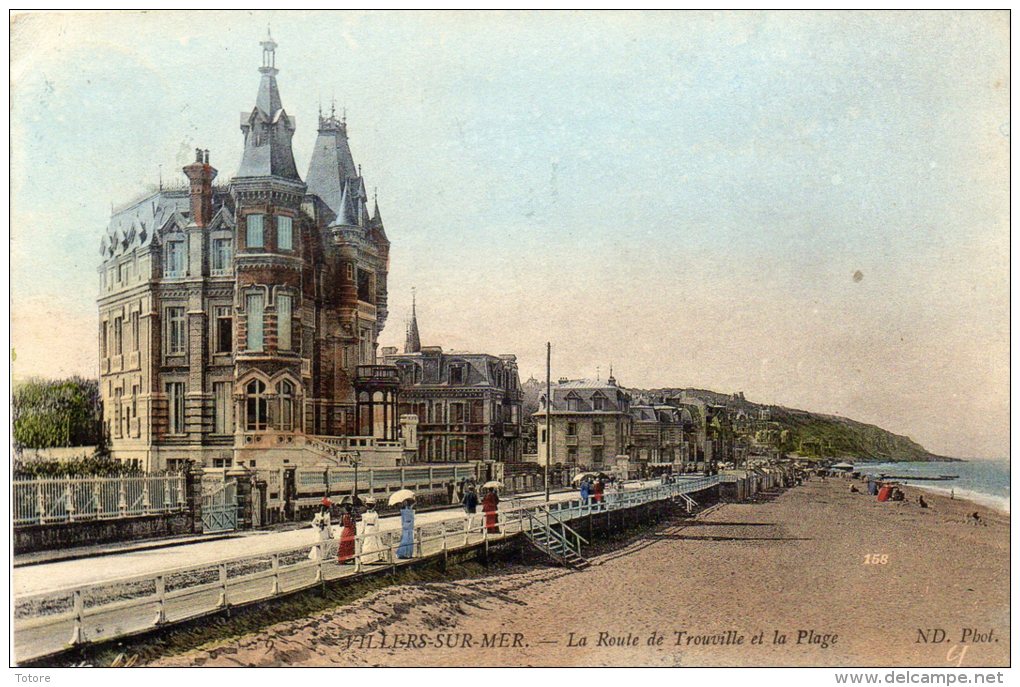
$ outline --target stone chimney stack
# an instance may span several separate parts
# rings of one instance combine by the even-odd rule
[[[209,150],[196,149],[196,161],[182,169],[190,182],[191,212],[192,222],[199,227],[204,227],[212,220],[212,183],[218,172],[209,165]]]

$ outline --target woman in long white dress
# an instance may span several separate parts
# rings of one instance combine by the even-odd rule
[[[327,549],[329,540],[332,538],[332,532],[330,510],[332,503],[327,499],[324,498],[319,510],[313,518],[311,527],[317,531],[317,542],[318,546],[313,546],[309,552],[308,556],[309,560],[319,560],[321,557],[328,556]]]
[[[379,516],[375,509],[375,500],[369,497],[365,502],[367,509],[362,515],[360,523],[361,527],[362,551],[361,560],[362,564],[379,563],[382,547],[379,535]]]

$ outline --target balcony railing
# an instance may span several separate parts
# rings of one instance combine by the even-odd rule
[[[396,366],[380,365],[358,365],[356,368],[356,382],[369,382],[373,381],[386,382],[395,382],[399,384],[400,378],[399,370]]]

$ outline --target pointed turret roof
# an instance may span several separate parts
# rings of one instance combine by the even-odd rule
[[[412,315],[411,320],[408,326],[404,350],[404,353],[419,353],[421,349],[420,337],[416,317],[416,300],[414,294],[412,296]]]
[[[334,111],[327,117],[319,116],[318,134],[307,175],[307,192],[318,196],[339,218],[342,214],[343,191],[347,180],[359,176],[348,142],[346,122],[337,119]]]
[[[295,129],[295,120],[284,111],[276,80],[275,55],[276,43],[267,31],[267,37],[260,44],[263,49],[263,62],[259,70],[261,78],[254,108],[250,112],[241,114],[241,129],[245,137],[245,148],[237,177],[262,177],[273,176],[300,181],[293,156],[291,142]]]

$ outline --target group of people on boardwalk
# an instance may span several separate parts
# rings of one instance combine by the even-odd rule
[[[482,511],[485,515],[484,526],[489,533],[499,533],[498,518],[498,505],[500,501],[495,487],[488,487],[485,495],[481,500]],[[466,527],[469,532],[474,529],[475,516],[479,505],[479,500],[475,484],[468,484],[462,500],[462,504],[468,517]]]
[[[362,564],[385,563],[387,558],[383,553],[386,548],[383,544],[375,499],[371,497],[359,502],[364,504],[364,509],[360,513],[351,497],[347,496],[340,501],[341,513],[339,517],[340,533],[337,560],[340,565],[353,564],[358,556],[356,544],[360,522],[361,547],[360,558]],[[465,526],[467,532],[476,528],[475,516],[480,504],[484,515],[484,529],[491,534],[500,533],[498,518],[499,498],[496,487],[485,486],[486,493],[480,501],[474,483],[466,483],[461,504],[468,516]],[[329,542],[334,538],[333,519],[334,504],[329,497],[324,497],[311,523],[317,534],[317,539],[308,556],[313,561],[325,556]],[[415,502],[414,497],[403,500],[400,504],[401,537],[395,552],[396,559],[414,558]]]
[[[587,476],[582,477],[579,485],[580,497],[583,505],[587,505],[590,501],[597,504],[603,501],[606,488],[606,483],[600,474],[591,478]]]
[[[337,559],[339,564],[353,564],[356,554],[357,525],[360,521],[362,532],[362,543],[361,560],[363,564],[381,562],[383,548],[379,532],[379,517],[376,511],[376,500],[370,497],[364,500],[364,512],[358,513],[351,497],[345,497],[340,504],[342,511],[339,522],[341,528]],[[334,504],[330,498],[324,497],[321,502],[318,511],[312,521],[312,526],[317,532],[317,544],[309,553],[309,559],[316,560],[325,555],[329,541],[333,538],[332,515]]]

